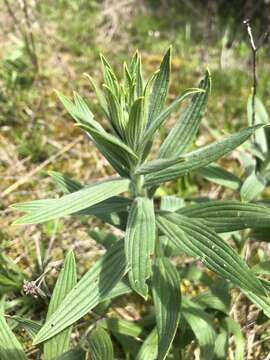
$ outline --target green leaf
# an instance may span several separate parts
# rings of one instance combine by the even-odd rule
[[[197,305],[189,299],[183,296],[183,305],[182,312],[184,318],[191,328],[197,339],[200,347],[200,360],[211,360],[214,355],[214,349],[216,337],[216,333],[214,329],[213,322],[212,318]]]
[[[169,85],[170,76],[171,68],[171,46],[166,53],[160,65],[160,70],[157,75],[153,84],[152,92],[150,98],[150,102],[149,115],[148,124],[151,124],[160,113],[164,106],[168,91]]]
[[[235,350],[234,359],[237,360],[243,360],[245,357],[245,339],[241,331],[241,327],[240,326],[237,322],[230,318],[227,318],[226,321],[228,329],[228,331],[234,335],[235,345]]]
[[[85,360],[86,356],[86,354],[84,350],[80,348],[76,348],[78,349],[71,350],[65,353],[58,357],[57,358],[56,360]]]
[[[198,87],[206,91],[195,94],[187,108],[184,112],[180,117],[161,146],[158,154],[158,158],[162,158],[177,157],[186,152],[190,146],[197,132],[206,107],[207,102],[208,98],[211,88],[211,82],[210,73],[207,71],[204,79],[200,83]]]
[[[86,124],[79,124],[78,126],[84,129],[88,134],[96,146],[118,173],[122,176],[127,176],[129,173],[131,164],[136,164],[138,159],[135,153],[126,145],[122,141],[116,137],[106,132],[101,132],[97,131],[93,128],[85,125]]]
[[[27,358],[21,345],[11,330],[6,321],[4,315],[4,307],[3,300],[0,304],[0,356],[1,360],[9,360],[13,359],[20,360],[27,360]]]
[[[165,359],[169,351],[177,329],[180,318],[181,302],[180,281],[178,273],[176,269],[167,258],[157,258],[153,268],[153,277],[152,286],[154,305],[156,317],[158,337],[158,360],[162,360]]]
[[[125,279],[123,280],[118,282],[114,288],[106,294],[104,298],[103,297],[103,301],[110,300],[119,296],[127,294],[132,292],[132,290],[127,280]]]
[[[233,190],[237,190],[241,187],[242,183],[241,179],[235,175],[220,166],[216,164],[212,164],[200,169],[196,170],[195,173],[202,177],[203,177],[208,180],[219,185],[226,187]]]
[[[265,189],[266,185],[266,180],[260,174],[256,174],[255,170],[244,181],[240,191],[241,199],[246,202],[252,201],[254,199]]]
[[[124,118],[121,106],[117,97],[117,96],[111,88],[105,85],[102,87],[104,87],[106,98],[108,106],[109,115],[109,119],[113,128],[118,136],[123,139],[125,134],[125,130],[127,123],[127,122]]]
[[[154,328],[145,340],[142,346],[141,347],[139,352],[136,358],[136,360],[153,360],[157,359],[158,353],[158,337],[157,330],[158,329]]]
[[[186,175],[190,172],[206,166],[220,158],[225,155],[229,153],[248,139],[260,125],[254,128],[250,127],[239,132],[226,137],[185,155],[185,162],[178,164],[167,169],[156,172],[156,173],[147,175],[145,183],[147,187],[148,186],[158,185],[161,183],[179,178],[180,177]]]
[[[156,132],[170,115],[187,97],[194,94],[203,92],[203,89],[192,88],[186,90],[173,101],[170,105],[160,112],[160,113],[149,125],[143,137],[141,146],[145,151],[145,149],[152,140]],[[176,156],[172,156],[170,157],[174,157]]]
[[[98,327],[91,333],[89,339],[89,343],[91,358],[93,360],[114,360],[114,356],[113,347],[111,340],[108,334],[103,328],[99,327]]]
[[[113,333],[120,333],[120,334],[136,338],[142,338],[140,337],[144,334],[144,330],[143,327],[133,322],[121,319],[113,318],[109,318],[111,319],[107,319],[101,320],[98,325],[112,332]]]
[[[47,315],[47,321],[53,315],[60,306],[62,302],[68,294],[76,284],[77,280],[76,269],[76,264],[74,254],[71,250],[67,255],[64,262],[63,267],[60,273],[55,286],[49,305]],[[69,350],[69,345],[72,328],[71,326],[55,336],[44,343],[44,360],[53,360],[65,352]]]
[[[172,211],[172,212],[176,211],[180,209],[184,206],[184,201],[183,199],[176,196],[162,196],[161,198],[160,209],[166,211]]]
[[[223,360],[227,359],[228,353],[228,335],[226,331],[222,331],[217,337],[215,342],[214,355],[214,360]]]
[[[181,249],[191,256],[200,259],[206,267],[215,272],[222,277],[230,280],[239,287],[263,296],[266,295],[265,290],[255,275],[240,256],[220,237],[211,229],[204,225],[201,221],[173,213],[165,213],[157,217],[157,224],[160,229],[172,242],[175,246]]]
[[[270,290],[270,282],[269,282],[265,280],[261,280],[262,283],[264,287],[267,291],[268,292],[268,296],[259,296],[256,294],[251,292],[245,291],[244,292],[245,294],[250,300],[252,302],[260,309],[262,310],[265,315],[269,318],[270,318],[270,296],[269,298]]]
[[[144,121],[144,98],[142,97],[138,97],[132,105],[130,112],[129,117],[128,123],[126,129],[126,135],[127,141],[130,147],[136,151],[140,142],[145,126],[146,125]]]
[[[64,193],[71,193],[79,190],[83,188],[84,187],[79,181],[75,180],[68,176],[55,171],[49,171],[48,174]]]
[[[270,275],[270,260],[265,260],[267,261],[263,261],[252,267],[252,269],[256,274],[265,275]]]
[[[12,319],[16,321],[21,327],[23,327],[30,336],[33,339],[41,328],[42,326],[43,325],[39,322],[35,321],[20,317],[21,316],[12,316]]]
[[[261,228],[270,227],[270,209],[264,206],[255,204],[247,204],[236,201],[209,201],[197,204],[188,207],[184,207],[176,211],[180,214],[192,218],[197,218],[207,226],[219,233],[222,233],[240,230],[248,228]]]
[[[106,117],[109,118],[109,115],[108,108],[105,96],[101,89],[98,87],[96,83],[90,75],[86,74],[85,74],[93,88],[96,94],[96,96],[101,107]]]
[[[130,284],[134,291],[145,298],[147,298],[148,288],[146,281],[151,275],[151,257],[154,253],[155,241],[155,218],[153,201],[147,198],[141,197],[135,198],[131,207],[128,219],[125,238],[125,251],[126,259],[129,269],[129,278]]]
[[[77,284],[69,293],[56,311],[45,324],[35,338],[34,343],[37,344],[51,338],[78,320],[90,311],[101,302],[120,280],[126,272],[126,268],[123,241],[120,241],[115,245],[100,259],[94,265],[82,278]]]
[[[56,93],[58,97],[66,109],[69,113],[75,120],[76,122],[89,124],[97,130],[100,131],[104,131],[103,127],[96,121],[94,120],[94,116],[84,101],[79,95],[75,93],[74,96],[74,103],[61,93],[57,91],[56,92]]]
[[[256,132],[255,137],[254,135],[255,140],[255,144],[258,149],[264,154],[267,154],[269,147],[270,144],[268,144],[269,140],[269,128],[262,128]],[[256,124],[265,124],[269,123],[269,118],[266,110],[263,104],[260,99],[257,96],[255,99],[255,110],[256,118],[255,116]],[[250,125],[252,125],[252,95],[250,95],[248,101],[247,108],[248,120]]]
[[[73,193],[64,196],[56,200],[51,204],[37,212],[28,214],[16,220],[14,224],[34,224],[43,222],[51,220],[74,213],[96,204],[122,192],[128,191],[129,187],[129,180],[120,178],[117,179],[100,182],[90,187],[82,189]]]
[[[137,174],[139,174],[144,175],[149,174],[162,170],[166,169],[174,165],[185,161],[185,158],[183,157],[177,157],[179,158],[164,159],[160,159],[149,161],[141,165],[135,172]]]

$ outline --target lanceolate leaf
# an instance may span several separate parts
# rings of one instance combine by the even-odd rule
[[[74,213],[96,204],[122,192],[128,191],[129,187],[129,180],[120,178],[117,179],[101,182],[89,187],[64,196],[56,200],[50,205],[40,210],[33,213],[28,214],[18,219],[14,224],[32,224],[44,222]]]
[[[200,360],[211,360],[214,355],[214,349],[216,337],[216,333],[214,329],[213,323],[213,319],[197,305],[193,302],[187,298],[183,298],[183,316],[191,328],[195,335],[198,341],[200,348]]]
[[[153,278],[152,287],[157,326],[158,338],[158,360],[162,360],[165,359],[169,351],[177,329],[180,318],[181,303],[180,280],[177,271],[167,258],[157,258],[153,268]]]
[[[158,351],[158,337],[157,330],[158,329],[154,328],[145,340],[141,347],[137,357],[136,356],[136,360],[153,360],[157,359]]]
[[[64,95],[59,92],[56,92],[60,100],[70,114],[76,121],[76,122],[89,124],[99,131],[105,131],[102,127],[98,122],[94,120],[94,118],[93,114],[85,103],[83,99],[77,94],[76,93],[74,97],[75,99],[75,104]]]
[[[155,219],[153,201],[147,198],[141,197],[137,197],[133,202],[129,215],[128,220],[125,238],[125,251],[127,262],[129,269],[129,279],[131,287],[142,296],[146,298],[148,293],[148,289],[146,281],[151,275],[151,257],[154,253],[155,241]]]
[[[158,156],[160,158],[164,158],[175,157],[179,156],[187,151],[191,144],[197,132],[203,115],[206,107],[207,102],[211,87],[210,75],[207,71],[205,77],[201,82],[198,87],[205,90],[205,91],[194,95],[189,105],[185,111],[180,117],[176,123],[163,143],[159,151]]]
[[[107,329],[113,333],[117,333],[128,336],[139,338],[143,335],[144,331],[143,327],[133,322],[121,319],[113,318],[109,318],[111,319],[105,319],[100,321],[99,324],[102,327]]]
[[[170,105],[160,112],[160,113],[149,125],[143,137],[142,142],[142,148],[145,149],[150,141],[152,140],[156,132],[170,115],[173,111],[175,111],[180,104],[190,95],[203,92],[203,89],[192,88],[186,90],[173,101]],[[172,157],[176,157],[174,156],[169,156]]]
[[[144,114],[143,110],[144,102],[144,97],[140,97],[135,100],[135,101],[132,106],[130,111],[129,118],[126,131],[126,135],[129,146],[136,151],[146,124],[145,125],[144,118]]]
[[[224,186],[233,190],[238,190],[241,186],[242,182],[240,178],[220,166],[216,164],[212,164],[200,169],[196,170],[195,173],[205,178],[210,181],[219,185]]]
[[[51,171],[47,173],[52,177],[53,181],[57,184],[64,193],[71,193],[79,190],[83,188],[84,187],[79,181],[75,180],[68,176],[55,171]]]
[[[53,292],[49,305],[47,316],[47,321],[51,316],[60,306],[62,302],[67,295],[76,284],[77,280],[76,271],[76,266],[74,254],[71,250],[67,255],[64,262],[63,268],[60,273]],[[60,333],[55,336],[44,343],[44,360],[53,360],[65,352],[69,350],[69,343],[72,329],[71,325],[70,327],[64,330]]]
[[[86,352],[81,348],[76,348],[78,349],[71,350],[65,353],[58,357],[57,358],[56,360],[85,360],[86,356]]]
[[[88,134],[95,144],[99,150],[106,158],[115,169],[121,176],[126,176],[128,175],[131,164],[136,164],[137,157],[131,148],[130,148],[119,139],[116,137],[106,132],[97,131],[93,128],[80,123],[78,126],[84,129]]]
[[[155,79],[153,85],[152,92],[150,98],[150,106],[148,123],[151,124],[160,113],[162,110],[167,96],[169,85],[170,76],[171,68],[171,48],[169,48],[164,57],[160,65],[160,70]]]
[[[259,174],[258,174],[254,171],[246,178],[242,186],[240,191],[241,199],[244,201],[248,202],[253,200],[254,199],[264,190],[267,183],[265,178]]]
[[[235,347],[234,359],[236,360],[240,360],[244,359],[245,355],[245,339],[242,333],[240,325],[237,322],[230,318],[228,318],[227,317],[226,322],[228,329],[228,331],[233,334],[234,337]]]
[[[256,294],[251,292],[245,291],[244,292],[247,297],[260,309],[261,309],[268,318],[270,318],[270,296],[269,298],[270,290],[270,282],[265,280],[261,280],[262,283],[264,287],[268,293],[268,296],[259,296]]]
[[[171,167],[146,176],[146,185],[152,186],[160,184],[160,183],[176,179],[187,174],[188,173],[195,170],[206,166],[227,154],[244,142],[253,134],[257,127],[251,127],[246,129],[232,135],[226,137],[221,140],[215,142],[203,147],[198,150],[185,154],[186,161]]]
[[[189,207],[184,207],[178,210],[177,212],[182,215],[193,218],[196,218],[219,233],[228,232],[245,229],[246,228],[263,228],[270,227],[270,208],[261,205],[253,204],[247,204],[236,201],[209,201],[202,203],[193,205]]]
[[[43,325],[39,322],[38,322],[17,316],[12,316],[12,319],[16,321],[21,327],[25,329],[25,330],[30,336],[33,339],[41,328],[42,326]]]
[[[253,272],[249,268],[242,258],[220,237],[212,230],[206,226],[199,220],[188,218],[184,216],[173,213],[165,213],[161,216],[158,216],[157,223],[162,232],[172,241],[174,245],[184,251],[189,255],[200,259],[204,265],[221,276],[230,280],[241,288],[255,293],[259,295],[265,296],[266,294],[265,290]]]
[[[185,161],[185,158],[183,157],[177,157],[179,158],[164,159],[160,159],[149,161],[142,165],[136,170],[136,174],[139,174],[144,175],[153,173],[161,170],[166,169],[174,165]]]
[[[111,340],[108,334],[102,327],[98,327],[98,328],[94,330],[91,334],[89,338],[89,343],[91,358],[93,360],[114,360],[114,356],[113,347]]]
[[[126,265],[125,261],[123,241],[120,241],[107,251],[106,255],[96,262],[94,266],[87,272],[73,289],[69,293],[56,311],[45,324],[37,335],[35,339],[36,344],[44,341],[54,336],[66,328],[74,323],[86,314],[102,301],[126,273]]]
[[[27,360],[27,358],[25,354],[21,345],[11,330],[6,321],[4,315],[4,306],[2,301],[0,304],[0,359],[3,360],[9,360],[13,359],[20,360]]]

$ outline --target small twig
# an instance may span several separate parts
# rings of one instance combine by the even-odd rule
[[[256,123],[256,103],[257,83],[257,61],[256,57],[258,48],[256,46],[253,35],[251,26],[250,21],[251,20],[247,19],[243,22],[246,26],[247,32],[249,37],[252,53],[252,74],[253,78],[252,95],[252,125],[253,127]]]

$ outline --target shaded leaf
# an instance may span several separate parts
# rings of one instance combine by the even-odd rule
[[[113,347],[111,340],[108,334],[103,328],[99,327],[98,327],[91,333],[89,339],[89,343],[91,358],[93,360],[114,360],[114,356]]]

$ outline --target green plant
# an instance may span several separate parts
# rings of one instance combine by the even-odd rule
[[[108,251],[75,285],[74,266],[65,266],[63,271],[69,275],[60,275],[55,291],[59,295],[52,298],[46,322],[34,337],[34,344],[44,343],[45,350],[58,343],[57,355],[59,360],[72,358],[72,352],[62,355],[67,350],[71,326],[98,305],[126,293],[135,292],[154,308],[154,312],[135,324],[118,319],[107,319],[99,322],[97,329],[90,334],[88,349],[93,359],[113,359],[113,348],[106,329],[111,332],[125,350],[128,346],[127,337],[134,337],[128,351],[131,357],[142,360],[173,358],[192,340],[191,332],[197,338],[201,351],[201,359],[226,358],[226,346],[229,333],[234,333],[238,338],[237,357],[244,355],[240,328],[228,316],[228,290],[223,279],[240,288],[266,315],[270,316],[269,282],[258,277],[240,256],[219,234],[250,228],[260,229],[270,227],[270,209],[259,204],[247,204],[237,201],[210,201],[189,206],[181,199],[173,196],[162,198],[159,205],[154,196],[159,185],[203,168],[235,149],[263,126],[259,125],[250,127],[195,150],[187,152],[194,140],[204,113],[211,87],[210,75],[208,70],[198,88],[186,90],[169,105],[165,106],[170,76],[171,48],[162,59],[159,70],[145,83],[143,79],[140,54],[136,52],[130,64],[123,67],[123,83],[119,82],[107,60],[101,55],[104,79],[103,90],[89,77],[109,126],[108,131],[97,121],[84,100],[75,92],[73,102],[60,93],[59,98],[76,122],[76,126],[82,128],[120,176],[86,186],[66,176],[54,172],[50,174],[67,194],[57,199],[47,199],[15,204],[11,207],[27,213],[14,224],[37,224],[68,215],[93,215],[126,232],[123,240],[114,236],[103,242]],[[180,293],[180,279],[185,268],[177,267],[170,261],[170,257],[180,253],[201,260],[204,265],[220,277],[218,282],[223,284],[221,288],[208,281],[209,291],[200,299],[191,299]],[[154,160],[147,160],[156,134],[173,111],[191,94],[192,99],[161,145]],[[208,313],[209,309],[220,311],[219,321],[222,325],[219,334],[215,333],[214,316]],[[136,341],[138,337],[145,340],[140,350]],[[6,343],[2,342],[0,349],[5,349]],[[58,284],[65,280],[66,287]],[[83,359],[84,351],[77,349],[80,353]],[[130,194],[125,197],[118,195],[122,193]],[[182,333],[186,334],[177,342]],[[53,359],[48,354],[45,359]]]

